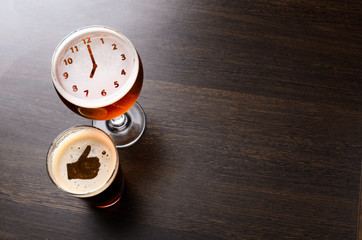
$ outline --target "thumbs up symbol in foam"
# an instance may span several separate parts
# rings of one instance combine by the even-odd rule
[[[67,164],[68,179],[90,179],[95,178],[98,174],[99,169],[100,165],[100,162],[98,157],[88,157],[89,154],[91,150],[91,146],[89,145],[88,145],[82,154],[77,161],[77,162]]]

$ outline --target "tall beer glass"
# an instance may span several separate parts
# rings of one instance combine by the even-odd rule
[[[71,195],[85,200],[97,207],[102,208],[110,206],[114,204],[121,198],[123,190],[124,182],[117,149],[113,141],[108,134],[101,130],[91,126],[80,126],[70,128],[61,133],[53,142],[50,147],[47,156],[47,169],[50,179],[63,191]]]
[[[74,31],[64,38],[57,47],[53,55],[52,62],[52,70],[53,84],[59,97],[68,108],[77,114],[93,120],[91,124],[107,132],[114,140],[118,147],[126,147],[136,142],[140,137],[144,131],[146,124],[146,120],[144,112],[140,105],[136,103],[142,87],[143,81],[143,68],[141,60],[133,44],[122,34],[113,29],[102,26],[88,26]]]

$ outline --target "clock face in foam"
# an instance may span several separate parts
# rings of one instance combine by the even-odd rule
[[[96,26],[92,26],[77,30],[66,37],[58,46],[53,56],[52,63],[52,68],[53,82],[58,92],[66,99],[76,105],[88,108],[106,106],[122,98],[129,90],[135,82],[139,68],[139,61],[137,53],[133,45],[126,37],[112,29],[106,27]]]

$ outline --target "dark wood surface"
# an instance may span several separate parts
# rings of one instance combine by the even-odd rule
[[[0,1],[0,78],[1,82],[0,185],[0,239],[356,239],[358,235],[362,140],[362,72],[361,68],[362,44],[362,5],[360,1],[248,1]],[[89,207],[84,201],[63,194],[50,181],[45,170],[45,158],[49,145],[58,134],[68,127],[90,123],[67,109],[58,98],[51,83],[50,62],[55,47],[64,36],[76,28],[95,24],[110,26],[124,33],[135,45],[143,61],[145,80],[139,100],[147,115],[147,131],[136,145],[119,151],[126,182],[125,194],[121,202],[113,207],[101,210]]]

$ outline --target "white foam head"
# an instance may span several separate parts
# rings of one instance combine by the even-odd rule
[[[131,88],[136,81],[139,69],[139,60],[137,52],[132,43],[122,34],[110,28],[102,26],[90,26],[78,29],[66,36],[58,45],[53,55],[51,68],[54,86],[63,97],[70,102],[78,106],[89,108],[96,108],[106,106],[115,102],[123,97]],[[90,74],[94,67],[88,47],[90,46],[93,58],[97,66],[95,70],[94,75],[90,78]]]
[[[53,182],[61,189],[72,195],[79,197],[90,197],[96,195],[106,189],[113,181],[118,171],[119,166],[118,153],[113,142],[109,136],[101,130],[88,126],[81,126],[68,129],[59,135],[54,141],[48,152],[47,161],[47,167],[49,175]],[[75,178],[69,179],[69,174],[67,166],[78,161],[80,157],[87,147],[90,146],[90,151],[87,157],[99,159],[99,169],[95,177],[94,176],[90,179],[83,179]]]

